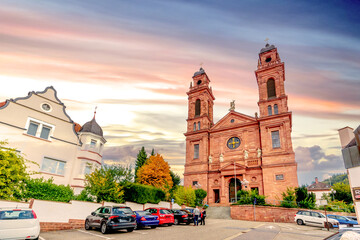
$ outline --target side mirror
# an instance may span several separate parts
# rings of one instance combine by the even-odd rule
[[[94,216],[97,214],[94,212],[92,212],[91,215]]]

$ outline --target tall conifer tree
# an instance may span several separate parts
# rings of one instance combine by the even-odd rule
[[[147,154],[145,150],[144,145],[139,152],[137,156],[137,159],[135,165],[135,182],[137,182],[137,173],[138,169],[140,169],[145,163],[147,159]]]

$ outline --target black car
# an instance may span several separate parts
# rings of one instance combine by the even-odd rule
[[[136,214],[132,211],[130,207],[118,206],[102,206],[104,207],[99,207],[96,211],[92,212],[86,219],[85,224],[85,229],[88,230],[94,227],[96,228],[100,228],[100,231],[104,234],[111,230],[125,229],[129,232],[132,232],[136,226]]]
[[[186,223],[188,226],[192,221],[193,223],[193,217],[192,213],[189,212],[185,210],[173,209],[171,211],[174,215],[174,224],[177,225],[181,223]]]

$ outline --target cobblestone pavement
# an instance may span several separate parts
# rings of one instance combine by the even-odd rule
[[[161,239],[172,240],[198,240],[202,239],[211,240],[260,240],[264,239],[268,240],[287,240],[291,239],[308,240],[320,240],[336,232],[335,230],[327,231],[321,228],[306,226],[300,226],[293,223],[272,223],[256,222],[236,220],[208,219],[205,226],[181,225],[159,227],[155,229],[145,228],[128,233],[124,230],[122,230],[103,235],[97,230],[86,231],[85,229],[57,231],[42,233],[39,240],[95,240],[110,239],[119,240],[123,239],[132,240],[138,239],[155,240]]]

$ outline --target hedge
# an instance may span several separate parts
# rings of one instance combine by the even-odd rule
[[[160,189],[156,188],[152,186],[135,183],[128,183],[124,185],[124,197],[125,201],[129,201],[134,202],[141,204],[152,203],[156,204],[160,202],[161,201],[165,200],[165,192]]]

